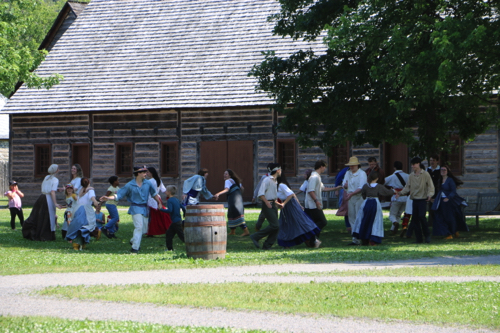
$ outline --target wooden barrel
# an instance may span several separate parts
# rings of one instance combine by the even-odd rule
[[[184,233],[187,256],[192,258],[209,259],[225,259],[227,239],[226,218],[226,211],[223,204],[215,204],[213,205],[197,205],[187,206],[184,227]]]

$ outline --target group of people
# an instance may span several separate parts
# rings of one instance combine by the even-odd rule
[[[111,176],[108,180],[110,185],[105,195],[97,199],[93,186],[91,188],[89,178],[84,177],[80,164],[73,165],[71,169],[71,181],[60,189],[57,175],[59,171],[58,165],[54,164],[47,169],[49,174],[44,178],[41,188],[41,195],[36,201],[28,219],[23,219],[21,198],[25,196],[18,188],[18,184],[14,181],[10,181],[10,190],[4,194],[9,198],[9,205],[11,213],[11,227],[15,230],[15,219],[18,215],[22,228],[23,237],[31,240],[46,241],[52,241],[56,239],[56,230],[59,226],[57,219],[56,209],[65,209],[61,233],[62,238],[70,243],[75,250],[83,250],[93,237],[99,240],[102,234],[110,238],[117,238],[115,234],[118,230],[120,218],[117,207],[118,201],[123,198],[128,200],[130,204],[129,212],[132,216],[134,224],[133,236],[130,241],[131,246],[131,253],[138,253],[143,234],[149,236],[167,234],[166,242],[167,250],[172,250],[172,240],[176,233],[183,242],[184,240],[182,230],[179,226],[182,220],[180,212],[181,208],[180,201],[175,198],[176,186],[164,186],[155,168],[135,167],[133,172],[134,178],[121,189],[118,176]],[[61,205],[57,203],[56,192],[65,192],[65,204]],[[160,192],[166,192],[167,202],[164,206],[159,195]],[[104,203],[109,214],[107,220],[101,210],[102,203]]]
[[[397,234],[401,219],[403,229],[400,236],[410,238],[415,232],[416,243],[431,243],[431,236],[426,216],[428,209],[433,229],[433,235],[451,239],[459,237],[459,232],[468,230],[464,215],[461,209],[461,205],[466,205],[465,200],[458,195],[456,189],[464,183],[455,177],[447,165],[439,166],[439,156],[434,155],[429,158],[430,165],[426,170],[419,157],[414,157],[410,162],[412,170],[411,175],[403,172],[403,164],[399,161],[394,162],[394,174],[384,178],[383,173],[374,157],[369,158],[369,168],[363,171],[357,157],[351,157],[346,169],[339,172],[337,178],[341,177],[346,192],[340,197],[341,205],[337,215],[346,215],[346,225],[353,235],[351,245],[367,244],[374,245],[380,244],[384,235],[382,214],[380,199],[386,197],[391,196],[389,219],[391,223],[391,231],[393,235]]]
[[[339,198],[339,208],[337,215],[345,217],[345,226],[352,236],[351,245],[376,245],[382,242],[384,232],[381,199],[391,195],[390,218],[392,234],[397,234],[401,219],[403,229],[401,237],[410,237],[415,233],[416,243],[431,242],[430,233],[426,218],[428,206],[433,223],[433,234],[448,239],[459,237],[459,232],[468,230],[461,208],[465,201],[456,193],[456,188],[464,183],[453,175],[449,167],[445,165],[439,166],[439,156],[431,156],[429,169],[425,170],[420,158],[416,157],[411,160],[412,173],[409,175],[402,170],[403,164],[398,161],[394,162],[394,173],[386,178],[374,157],[370,158],[368,169],[362,170],[358,158],[354,155],[337,175],[334,187],[325,188],[320,176],[327,168],[326,162],[321,160],[316,162],[313,170],[306,170],[304,182],[297,193],[305,192],[304,207],[290,187],[279,163],[270,163],[267,167],[268,173],[261,178],[254,192],[253,202],[262,200],[262,209],[255,227],[256,232],[251,234],[245,222],[242,179],[232,170],[227,168],[224,173],[224,189],[212,195],[205,185],[209,170],[203,169],[183,183],[182,201],[176,198],[177,189],[174,185],[164,186],[155,168],[134,167],[132,180],[120,189],[118,176],[113,176],[108,179],[110,185],[105,195],[97,198],[88,178],[84,177],[81,167],[76,163],[71,169],[72,180],[63,188],[59,188],[58,166],[54,164],[50,166],[41,186],[41,194],[35,203],[28,219],[24,222],[21,201],[23,195],[15,181],[11,181],[9,191],[4,194],[8,197],[11,216],[11,227],[15,230],[15,217],[19,217],[24,237],[33,240],[47,241],[54,240],[57,223],[56,208],[65,208],[64,221],[61,228],[62,238],[71,243],[75,250],[83,250],[93,236],[99,240],[102,233],[109,238],[116,238],[115,234],[119,228],[118,200],[125,199],[130,203],[128,212],[132,217],[134,228],[131,244],[131,253],[139,253],[142,236],[166,235],[166,250],[173,250],[173,239],[176,235],[184,242],[181,210],[185,212],[185,206],[198,204],[201,196],[208,200],[213,199],[218,200],[222,194],[227,194],[228,209],[227,218],[230,235],[235,235],[238,227],[242,229],[242,236],[249,236],[255,247],[269,250],[277,240],[279,246],[287,248],[304,243],[309,247],[317,248],[321,245],[320,234],[328,223],[322,208],[322,192],[337,191]],[[59,205],[55,195],[59,191],[65,191],[65,206]],[[104,202],[109,215],[107,220],[100,210]],[[160,194],[166,192],[166,203],[162,202]],[[266,219],[269,226],[262,227]]]

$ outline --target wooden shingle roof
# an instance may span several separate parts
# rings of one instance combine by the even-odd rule
[[[268,105],[273,103],[265,93],[255,91],[256,79],[247,75],[253,65],[262,61],[261,51],[274,50],[277,55],[287,55],[299,49],[325,49],[321,41],[311,44],[272,35],[273,23],[266,20],[268,16],[279,11],[277,0],[93,0],[78,17],[56,44],[36,72],[42,75],[57,73],[64,75],[64,80],[49,90],[27,89],[24,85],[12,97],[3,111],[24,113],[129,110],[168,108],[228,107],[258,105]]]

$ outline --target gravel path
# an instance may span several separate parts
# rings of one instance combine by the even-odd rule
[[[287,315],[267,312],[239,311],[144,304],[59,299],[51,297],[30,296],[28,292],[50,286],[95,285],[108,281],[115,285],[138,283],[213,283],[236,282],[330,282],[357,282],[446,281],[461,282],[478,280],[500,282],[500,277],[495,276],[433,277],[361,277],[269,275],[275,273],[323,272],[347,270],[372,269],[450,265],[500,264],[500,256],[488,256],[484,257],[446,257],[414,260],[360,263],[272,265],[151,271],[90,273],[68,273],[0,276],[0,315],[36,315],[75,319],[106,320],[125,320],[172,325],[227,327],[243,329],[257,329],[281,332],[351,332],[360,330],[370,332],[491,332],[487,330],[477,330],[461,327],[445,327],[430,325],[420,325],[399,321],[382,322],[375,320],[340,318],[332,316],[319,316]],[[69,309],[77,309],[77,311],[66,311]]]

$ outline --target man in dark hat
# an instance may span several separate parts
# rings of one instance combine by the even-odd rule
[[[157,202],[159,207],[161,206],[160,197],[150,181],[144,181],[148,169],[144,166],[142,167],[134,167],[133,173],[135,178],[129,182],[114,195],[101,197],[101,201],[113,200],[117,201],[122,198],[126,198],[130,203],[130,207],[128,213],[133,216],[134,230],[132,239],[130,241],[132,247],[130,251],[133,254],[138,254],[139,252],[141,240],[142,240],[143,228],[144,223],[147,223],[148,217],[148,208],[147,203],[150,194]]]

